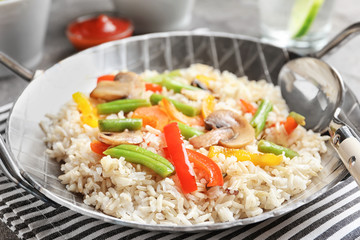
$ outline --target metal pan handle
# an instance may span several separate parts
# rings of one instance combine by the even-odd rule
[[[12,181],[20,186],[24,189],[38,198],[51,205],[57,208],[59,205],[51,200],[42,193],[40,188],[36,188],[34,184],[30,184],[32,183],[31,179],[27,177],[25,173],[19,169],[15,163],[15,159],[4,140],[0,134],[0,167],[4,174]],[[0,51],[0,62],[6,67],[22,78],[27,81],[31,81],[33,79],[34,73],[28,69],[24,67],[13,59]]]
[[[6,67],[25,80],[30,82],[33,79],[34,73],[30,70],[26,68],[16,61],[7,55],[2,52],[0,52],[0,63],[1,63]]]
[[[358,22],[351,25],[342,31],[326,44],[322,49],[317,52],[310,54],[311,57],[320,58],[327,54],[335,48],[340,47],[344,42],[345,44],[345,40],[349,40],[357,34],[360,33],[360,22]]]

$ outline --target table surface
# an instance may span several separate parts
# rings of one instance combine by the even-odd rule
[[[206,28],[213,31],[218,31],[227,32],[260,37],[258,13],[256,1],[250,0],[228,0],[224,1],[212,0],[200,0],[195,3],[192,21],[188,29]],[[97,11],[110,11],[114,9],[111,0],[102,1],[90,0],[65,0],[61,1],[53,1],[52,4],[45,44],[43,58],[37,69],[46,69],[62,59],[76,53],[76,52],[65,36],[65,27],[68,22],[78,16]],[[326,56],[326,61],[336,68],[343,77],[345,82],[353,89],[358,99],[360,99],[360,91],[355,91],[360,88],[360,68],[357,66],[360,61],[360,38],[354,38],[347,43],[330,56]],[[360,5],[357,0],[336,1],[335,11],[333,19],[333,29],[331,35],[333,36],[344,28],[351,24],[360,20]],[[25,81],[15,76],[6,77],[0,78],[0,106],[13,101],[20,95],[22,91],[27,85]],[[11,232],[4,223],[0,223],[0,239],[17,239],[16,235]]]

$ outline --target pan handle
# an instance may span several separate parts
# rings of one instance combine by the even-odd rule
[[[348,120],[346,116],[342,113],[340,108],[337,108],[335,112],[334,117],[330,123],[329,133],[331,137],[331,141],[344,165],[348,171],[353,177],[360,187],[360,139],[354,129],[348,125],[343,121],[339,119],[340,114],[347,120]]]
[[[59,207],[59,205],[44,195],[41,188],[37,188],[31,184],[31,179],[27,177],[25,173],[18,168],[14,163],[15,163],[14,158],[12,154],[9,150],[2,136],[0,134],[0,167],[5,175],[12,181],[20,186],[27,191],[32,194],[36,197],[40,199],[54,207]]]
[[[16,61],[4,53],[2,52],[0,52],[0,63],[1,63],[6,67],[25,80],[30,82],[33,79],[34,73],[30,70],[26,68]]]
[[[345,40],[349,40],[353,37],[358,33],[360,33],[360,22],[358,22],[351,25],[342,31],[331,40],[320,50],[312,54],[310,54],[311,57],[320,58],[321,58],[335,48],[341,46],[342,42],[343,44]]]

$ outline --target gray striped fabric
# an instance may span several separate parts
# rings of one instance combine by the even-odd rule
[[[218,231],[195,233],[175,233],[153,232],[114,225],[103,221],[87,217],[63,207],[56,209],[37,199],[14,184],[0,171],[0,219],[21,239],[44,239],[48,240],[57,239],[137,239],[141,240],[164,239],[239,239],[334,239],[353,239],[360,238],[360,191],[352,176],[341,182],[320,197],[288,214],[275,218],[270,219],[260,223]],[[4,134],[6,118],[11,105],[0,107],[0,133]]]

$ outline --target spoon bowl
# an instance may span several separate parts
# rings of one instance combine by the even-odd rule
[[[306,120],[306,128],[311,129],[315,131],[326,132],[330,133],[331,142],[338,153],[345,166],[360,186],[360,145],[359,138],[353,129],[343,121],[344,116],[341,109],[344,91],[344,84],[342,79],[336,70],[323,61],[319,59],[308,57],[303,57],[288,62],[281,68],[278,79],[278,84],[280,87],[282,95],[286,101],[290,109],[304,116]]]

